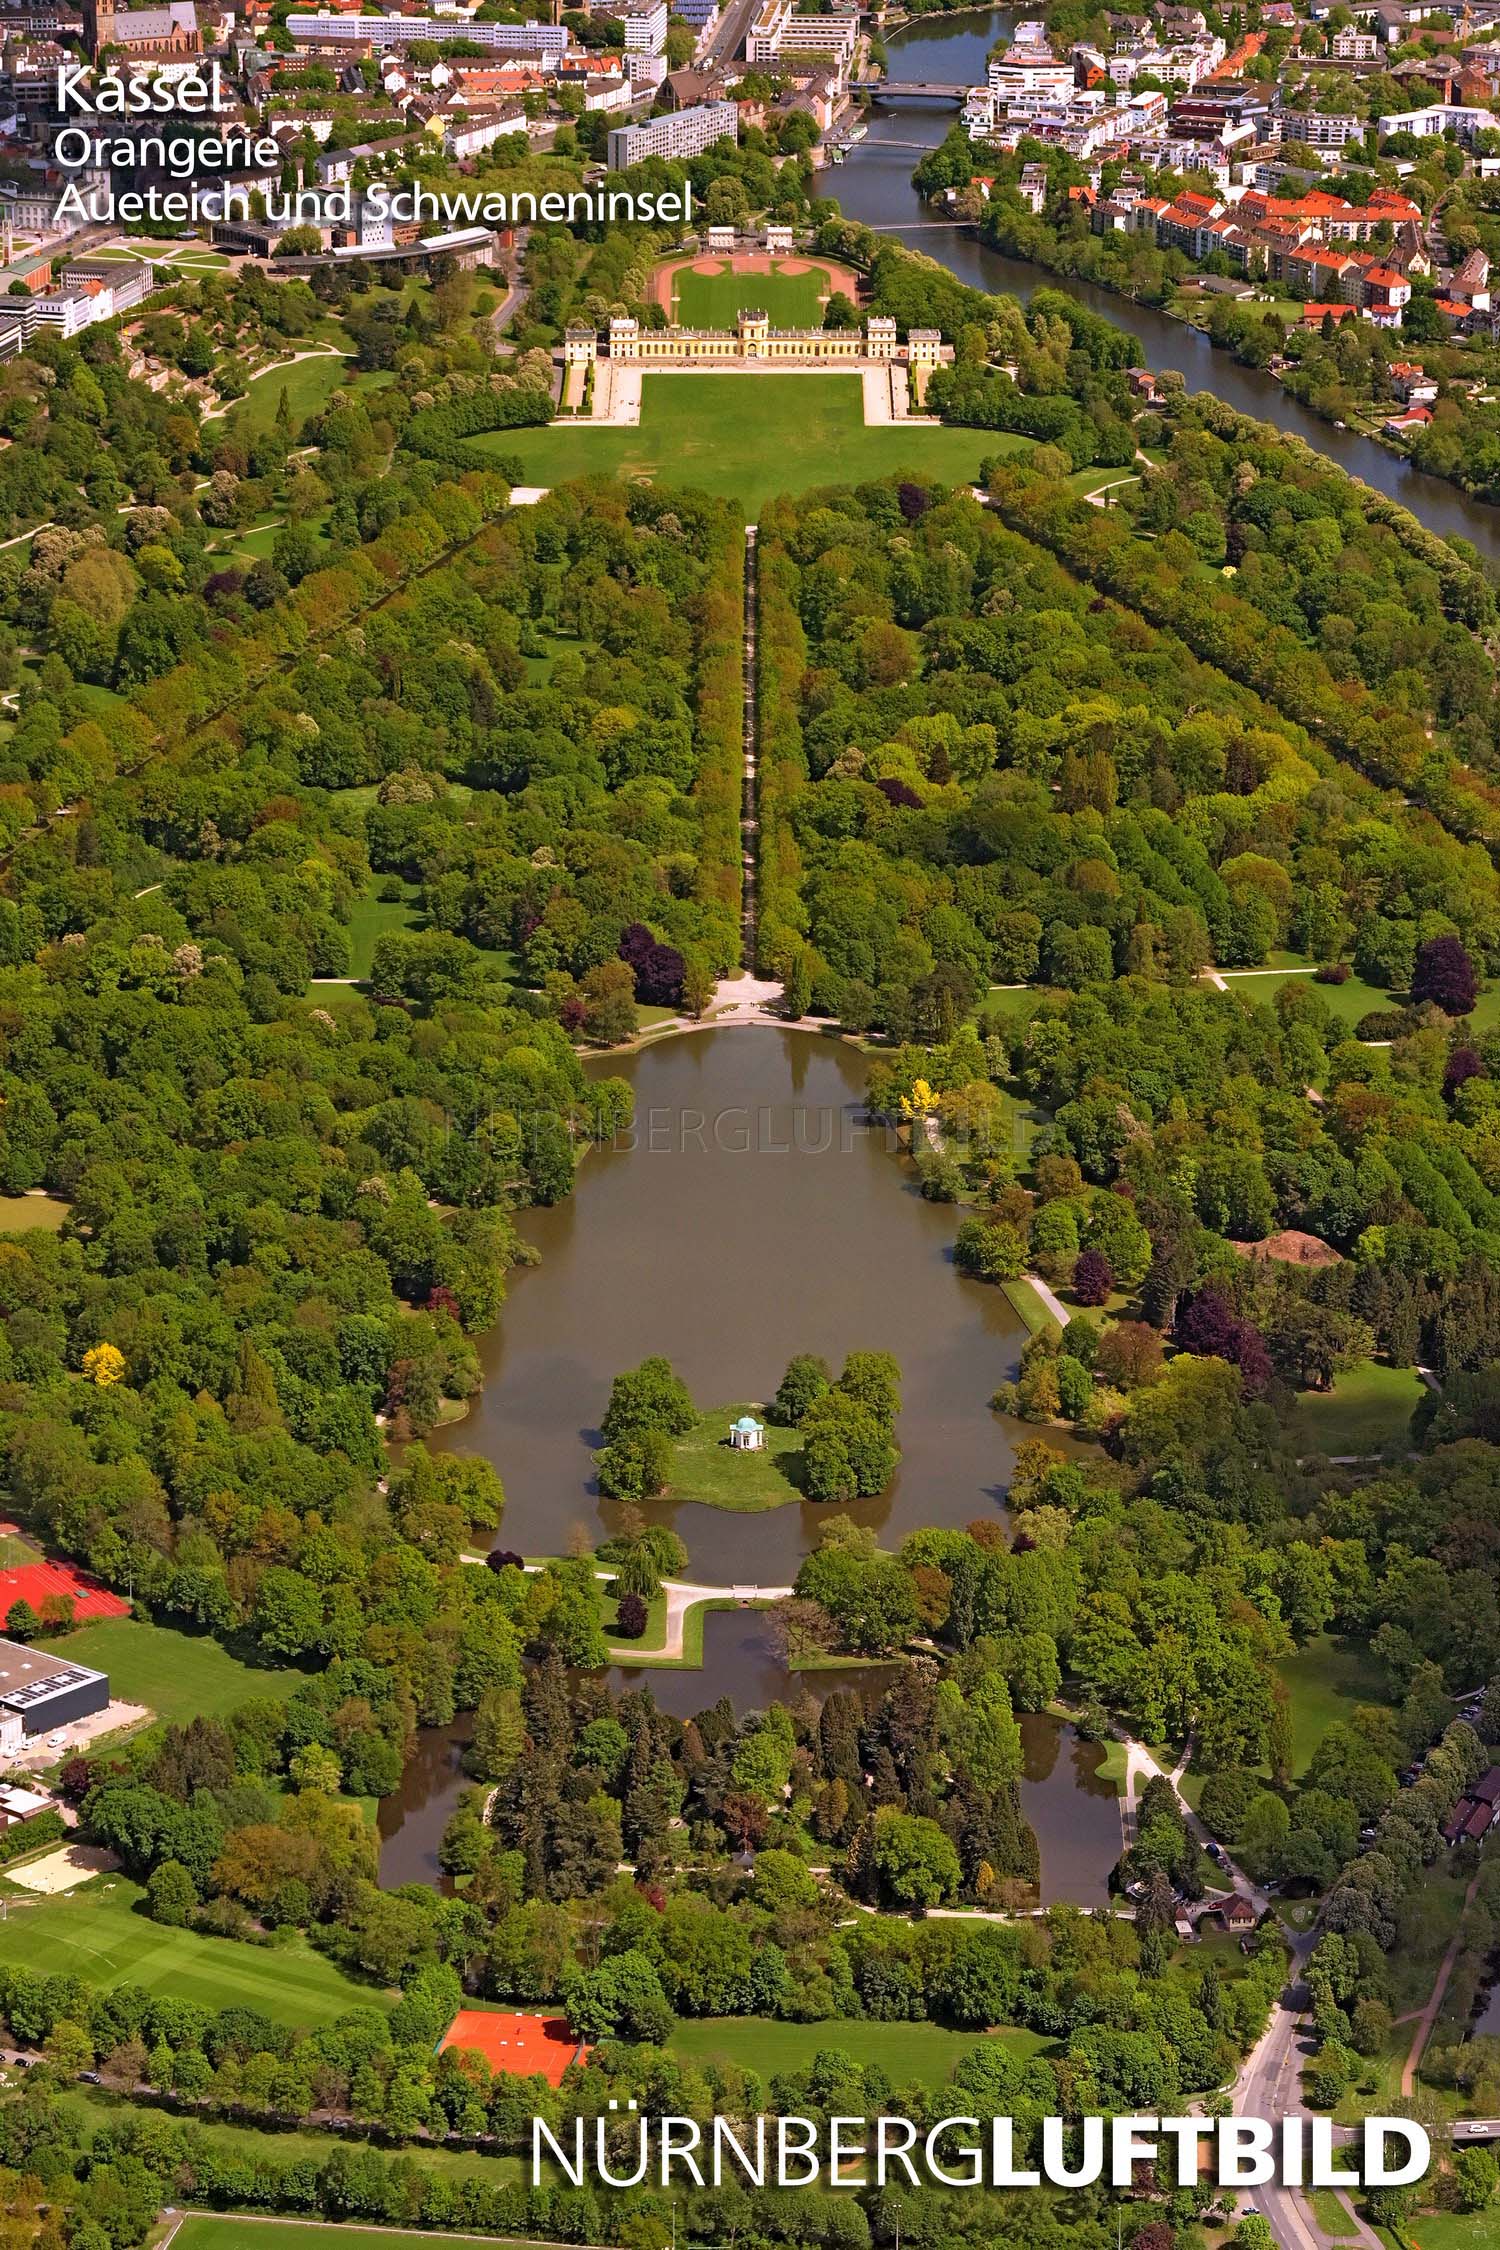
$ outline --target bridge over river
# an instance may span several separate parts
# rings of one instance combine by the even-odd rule
[[[867,95],[883,100],[899,98],[949,102],[962,106],[970,90],[970,83],[959,84],[935,81],[897,81],[880,78],[851,81],[851,91],[858,95]]]

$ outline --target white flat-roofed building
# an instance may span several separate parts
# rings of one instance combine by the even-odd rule
[[[1494,113],[1483,108],[1446,104],[1435,104],[1426,108],[1402,113],[1381,114],[1376,121],[1380,139],[1399,132],[1408,132],[1419,138],[1441,137],[1451,129],[1460,140],[1471,140],[1477,132],[1496,127],[1497,120]]]
[[[621,170],[652,156],[681,160],[701,154],[721,138],[738,139],[739,111],[733,101],[703,104],[609,131],[608,169]]]
[[[1071,60],[1060,61],[1044,46],[1021,46],[1018,42],[988,64],[988,84],[998,111],[1014,114],[1051,105],[1068,97],[1075,87],[1075,74]]]
[[[293,42],[369,43],[376,52],[408,45],[415,41],[439,41],[452,34],[452,25],[429,16],[346,15],[321,13],[290,13],[285,25]],[[465,23],[464,38],[505,53],[550,56],[566,53],[572,36],[566,27],[530,21],[520,24],[472,20]]]
[[[107,1674],[17,1642],[0,1639],[0,1753],[15,1754],[27,1738],[53,1731],[81,1718],[93,1716],[107,1708],[110,1698]]]
[[[668,18],[667,0],[611,0],[605,12],[619,19],[624,25],[626,53],[658,54],[664,49]]]

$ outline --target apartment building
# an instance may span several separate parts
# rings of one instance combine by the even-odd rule
[[[721,138],[737,139],[739,110],[732,100],[705,104],[610,130],[608,141],[608,169],[621,170],[655,155],[670,160],[682,160],[701,154]]]
[[[430,16],[411,16],[293,12],[286,19],[286,29],[295,44],[314,43],[356,47],[366,43],[375,53],[419,41],[440,41],[453,35],[453,23]],[[501,52],[552,57],[567,51],[572,36],[566,27],[529,21],[522,24],[483,21],[476,18],[463,23],[463,38]]]

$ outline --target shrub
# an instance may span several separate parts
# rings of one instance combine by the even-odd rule
[[[619,1639],[638,1640],[644,1633],[648,1619],[648,1606],[646,1600],[638,1593],[624,1593],[618,1602],[615,1631]]]

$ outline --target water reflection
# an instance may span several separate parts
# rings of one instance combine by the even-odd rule
[[[484,1345],[484,1388],[473,1414],[442,1442],[492,1459],[508,1492],[502,1544],[528,1554],[564,1552],[576,1526],[597,1542],[618,1518],[596,1491],[591,1454],[613,1375],[654,1351],[670,1357],[702,1408],[771,1397],[794,1352],[821,1352],[836,1368],[850,1349],[889,1348],[903,1366],[902,1466],[888,1493],[848,1511],[893,1544],[911,1528],[997,1515],[1021,1430],[990,1412],[988,1398],[1015,1369],[1025,1332],[1001,1291],[957,1277],[950,1258],[958,1213],[918,1196],[909,1165],[891,1155],[888,1135],[863,1119],[864,1058],[838,1042],[761,1026],[686,1036],[600,1066],[632,1080],[638,1116],[629,1144],[589,1154],[568,1201],[522,1217],[542,1262],[516,1275],[498,1333]],[[790,1584],[829,1511],[809,1503],[740,1514],[668,1496],[649,1511],[682,1533],[696,1580],[724,1584]]]

